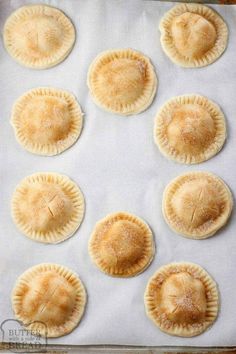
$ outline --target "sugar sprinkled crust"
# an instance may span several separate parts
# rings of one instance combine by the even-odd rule
[[[75,29],[69,18],[60,10],[51,6],[45,5],[28,5],[19,8],[9,16],[4,26],[3,35],[5,47],[9,54],[19,63],[24,66],[36,69],[45,69],[54,66],[64,60],[68,55],[72,49],[75,41]]]
[[[176,162],[190,164],[200,163],[209,159],[219,152],[223,147],[226,137],[226,127],[225,118],[223,113],[218,105],[206,97],[194,94],[187,94],[189,95],[176,96],[165,102],[156,115],[154,127],[154,140],[162,154]]]
[[[218,59],[226,49],[228,38],[228,31],[227,26],[224,21],[218,13],[209,7],[199,4],[189,4],[179,4],[175,6],[165,14],[160,23],[159,28],[161,32],[161,44],[164,51],[171,60],[178,65],[185,67],[200,67],[208,65],[212,63]]]
[[[222,179],[212,173],[206,172],[196,171],[194,172],[188,172],[177,177],[169,183],[165,189],[163,196],[162,208],[164,217],[169,226],[176,232],[181,235],[189,238],[198,239],[204,239],[214,235],[215,233],[227,223],[231,213],[233,205],[233,200],[232,195],[229,189]]]
[[[12,293],[12,304],[13,310],[17,319],[23,322],[27,329],[40,333],[40,335],[48,337],[59,337],[69,333],[79,324],[84,312],[86,304],[86,294],[85,289],[81,281],[77,275],[69,269],[61,265],[49,263],[43,263],[32,267],[27,270],[18,278]]]
[[[106,216],[96,224],[91,236],[89,243],[89,253],[92,260],[100,270],[109,275],[116,277],[130,277],[138,274],[145,270],[153,259],[155,249],[152,232],[146,223],[142,220],[134,215],[124,212],[117,212]]]
[[[93,61],[89,68],[87,79],[87,83],[94,102],[100,107],[110,112],[119,114],[120,115],[127,115],[136,114],[141,112],[148,108],[152,101],[155,95],[157,87],[157,78],[153,66],[148,58],[141,53],[132,49],[116,49],[102,52]]]
[[[80,189],[71,179],[66,176],[55,173],[36,173],[25,178],[19,183],[13,195],[11,208],[13,221],[22,233],[33,240],[45,243],[56,243],[61,242],[72,236],[81,224],[83,217],[85,208],[83,195]]]
[[[14,105],[12,110],[11,121],[17,141],[27,150],[32,153],[49,156],[59,154],[74,144],[80,135],[83,123],[83,115],[80,106],[73,95],[67,91],[54,88],[44,87],[38,87],[27,92],[18,98]]]
[[[188,337],[192,337],[200,334],[210,327],[216,319],[219,307],[219,298],[217,285],[207,272],[197,264],[186,262],[172,263],[165,265],[158,269],[154,275],[150,279],[147,285],[144,297],[144,301],[147,315],[162,331],[175,336]]]

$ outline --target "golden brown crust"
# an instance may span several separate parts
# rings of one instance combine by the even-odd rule
[[[209,7],[199,4],[189,4],[178,4],[165,14],[160,23],[159,28],[161,32],[161,44],[164,51],[171,60],[178,65],[185,67],[200,67],[208,65],[212,63],[218,59],[226,49],[228,38],[228,31],[227,26],[219,14]]]
[[[43,263],[30,268],[26,271],[18,278],[12,293],[12,305],[16,318],[21,321],[30,330],[36,331],[43,336],[50,337],[58,337],[69,333],[78,325],[83,315],[86,304],[86,294],[84,286],[78,276],[66,267],[60,265],[47,263]]]
[[[147,285],[144,297],[145,306],[147,315],[162,331],[172,335],[184,337],[190,337],[198,335],[205,331],[215,320],[218,314],[219,302],[219,298],[217,286],[214,281],[205,270],[196,264],[186,262],[168,264],[159,268],[156,272],[150,279]]]
[[[3,34],[5,47],[8,52],[16,61],[25,66],[36,69],[44,69],[54,66],[64,60],[68,55],[72,49],[75,41],[75,30],[71,21],[63,12],[56,8],[46,5],[28,5],[19,8],[9,16],[4,26],[4,30]]]
[[[224,115],[219,106],[207,98],[203,96],[191,94],[174,97],[167,101],[159,110],[155,119],[154,132],[154,140],[162,154],[176,162],[190,164],[199,163],[208,160],[220,151],[224,144],[226,137],[226,125]]]
[[[139,218],[131,214],[124,212],[118,212],[116,213],[110,214],[96,224],[89,242],[89,253],[93,261],[100,270],[109,275],[116,277],[130,277],[138,274],[145,270],[153,259],[155,249],[152,232],[146,223]]]
[[[231,213],[233,205],[233,201],[231,193],[229,189],[222,179],[209,172],[189,172],[179,176],[170,182],[165,189],[163,196],[162,208],[164,217],[169,226],[176,232],[181,235],[189,238],[198,239],[204,239],[214,235],[217,231],[227,223]]]
[[[11,123],[13,127],[17,141],[28,151],[37,154],[49,156],[61,153],[75,143],[81,133],[83,121],[83,114],[78,103],[73,95],[66,91],[53,88],[40,87],[30,90],[18,98],[13,107],[11,119]]]
[[[87,79],[87,84],[93,99],[98,106],[108,111],[122,115],[129,115],[139,113],[145,110],[152,102],[156,92],[157,86],[157,78],[153,66],[148,58],[141,53],[131,49],[118,49],[114,50],[110,50],[100,53],[94,60],[90,66]]]
[[[27,177],[20,182],[13,195],[12,202],[12,218],[19,230],[25,235],[33,240],[45,243],[56,243],[61,242],[72,236],[81,224],[84,213],[84,199],[81,191],[77,185],[66,176],[54,173],[37,173]]]

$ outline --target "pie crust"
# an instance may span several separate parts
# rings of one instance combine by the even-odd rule
[[[75,41],[75,30],[71,21],[63,12],[56,8],[46,5],[28,5],[19,8],[10,15],[7,20],[4,27],[3,34],[5,47],[9,54],[19,63],[24,66],[36,69],[43,69],[51,67],[63,61],[68,55],[72,49]]]
[[[209,172],[189,172],[179,176],[170,182],[165,189],[163,196],[162,208],[164,217],[169,226],[177,233],[189,238],[196,239],[204,239],[214,235],[215,233],[227,223],[231,213],[233,205],[233,199],[229,189],[222,179]]]
[[[54,173],[36,173],[23,179],[16,188],[12,200],[12,216],[15,224],[22,233],[33,240],[45,243],[58,243],[65,240],[73,235],[80,225],[82,221],[84,213],[84,199],[81,191],[77,185],[70,179],[66,176]]]
[[[186,95],[174,97],[167,101],[159,110],[155,119],[154,132],[154,140],[162,154],[176,162],[190,164],[199,163],[209,159],[219,152],[223,146],[226,138],[226,125],[224,115],[219,106],[207,98],[199,95]]]
[[[158,269],[154,275],[150,279],[147,285],[144,297],[146,312],[148,316],[162,331],[172,335],[184,337],[192,337],[200,334],[206,330],[215,320],[217,316],[219,305],[219,298],[217,285],[207,272],[197,264],[185,262],[173,263],[165,265]]]
[[[199,4],[185,4],[178,4],[165,14],[160,23],[159,27],[161,34],[161,44],[164,51],[171,60],[178,65],[185,67],[201,67],[206,66],[214,62],[222,55],[226,48],[228,40],[228,32],[227,25],[218,13],[209,7]]]
[[[58,337],[70,333],[79,323],[85,310],[86,302],[86,294],[84,286],[78,276],[69,269],[57,264],[43,263],[32,267],[27,270],[18,278],[12,293],[12,305],[16,318],[22,322],[29,330],[36,331],[42,336],[51,337]]]
[[[96,224],[89,242],[89,253],[92,260],[99,269],[110,276],[119,277],[132,277],[144,271],[149,265],[154,257],[155,249],[152,232],[147,224],[142,220],[134,215],[124,212],[117,212],[106,216]]]
[[[83,114],[78,103],[73,95],[66,91],[53,88],[47,88],[40,87],[31,90],[22,95],[15,103],[13,107],[11,119],[17,141],[28,151],[37,154],[50,156],[58,154],[67,149],[76,142],[81,132],[83,121]]]
[[[157,87],[157,78],[152,64],[149,58],[145,56],[141,53],[132,49],[117,49],[102,52],[96,57],[90,66],[88,73],[87,82],[90,92],[95,103],[100,107],[108,111],[122,115],[129,115],[139,113],[148,108],[154,99]]]

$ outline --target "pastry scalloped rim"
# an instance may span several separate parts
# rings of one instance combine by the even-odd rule
[[[225,142],[227,135],[225,118],[223,113],[218,105],[206,97],[200,95],[194,94],[188,94],[184,95],[178,96],[173,97],[164,103],[158,112],[155,119],[154,128],[154,140],[159,149],[163,155],[170,159],[179,163],[190,164],[194,164],[202,162],[207,160],[216,155],[222,148]],[[170,114],[175,108],[185,104],[196,104],[200,106],[208,112],[211,116],[213,120],[216,129],[216,133],[214,141],[202,153],[195,156],[191,154],[183,154],[179,153],[176,149],[169,144],[168,139],[165,133],[165,129],[167,125],[166,120],[166,115],[170,116]]]
[[[130,48],[126,49],[116,49],[104,51],[102,52],[94,59],[89,68],[87,78],[87,84],[89,88],[92,98],[97,105],[101,108],[106,110],[106,111],[125,116],[140,113],[148,108],[151,104],[155,96],[157,88],[158,82],[156,74],[153,66],[149,58],[140,52],[137,51]],[[95,88],[96,84],[96,74],[98,71],[100,66],[105,62],[109,62],[115,59],[119,59],[126,58],[137,60],[138,57],[145,62],[147,66],[149,75],[149,82],[145,87],[143,95],[139,97],[136,101],[131,104],[125,105],[121,103],[116,103],[115,100],[112,106],[106,103],[106,97],[102,96],[99,97],[99,94]]]
[[[56,155],[68,149],[76,142],[80,135],[82,130],[83,124],[83,114],[80,106],[75,97],[70,93],[64,90],[48,87],[38,87],[28,91],[21,96],[17,99],[13,106],[11,117],[11,123],[14,129],[15,136],[20,145],[28,151],[35,154],[47,156],[51,156]],[[24,133],[24,127],[21,123],[21,113],[25,106],[28,100],[32,100],[36,97],[52,97],[64,100],[66,102],[69,111],[71,115],[72,126],[70,130],[65,139],[61,140],[56,143],[41,144],[27,138]]]
[[[104,218],[97,222],[89,240],[89,253],[92,260],[95,265],[103,272],[108,275],[115,277],[130,277],[135,276],[141,273],[149,266],[153,259],[155,252],[155,246],[152,232],[149,226],[140,218],[132,214],[125,212],[117,212],[115,213],[109,214]],[[96,242],[96,237],[99,232],[100,227],[105,223],[109,222],[113,223],[120,220],[126,220],[134,223],[140,227],[145,231],[146,243],[146,248],[143,257],[138,262],[127,269],[111,267],[108,266],[103,258],[99,255],[99,243]]]
[[[23,6],[14,11],[8,18],[4,26],[3,33],[4,44],[6,49],[13,59],[17,61],[21,65],[34,69],[46,69],[54,66],[58,64],[64,60],[69,54],[73,48],[75,41],[76,35],[74,26],[69,18],[60,10],[52,6],[47,5],[43,4],[37,5],[29,5]],[[26,19],[33,15],[35,16],[37,14],[41,15],[44,14],[54,17],[64,28],[64,33],[68,33],[64,39],[63,44],[58,51],[50,56],[35,60],[26,55],[19,50],[14,44],[14,37],[10,36],[10,31],[14,29],[14,25],[18,23],[19,20]]]
[[[185,67],[201,67],[206,66],[212,63],[218,59],[222,55],[225,50],[227,46],[228,38],[228,29],[226,24],[220,15],[215,11],[209,7],[205,6],[201,4],[189,4],[185,3],[176,5],[170,10],[165,14],[160,23],[159,27],[161,34],[161,44],[164,51],[169,58],[176,64]],[[173,42],[173,39],[171,35],[171,31],[170,27],[174,18],[186,12],[190,12],[195,13],[202,16],[212,23],[216,30],[217,35],[217,39],[214,46],[206,53],[200,58],[196,59],[190,59],[180,54]]]
[[[210,327],[217,318],[219,307],[219,295],[217,285],[211,277],[203,268],[196,264],[188,262],[181,262],[177,263],[170,263],[159,268],[149,280],[145,291],[144,298],[145,307],[147,316],[164,332],[171,335],[183,337],[192,337],[200,334]],[[193,325],[189,324],[185,324],[181,325],[168,320],[163,312],[156,307],[155,298],[156,298],[158,289],[161,289],[161,286],[165,279],[172,274],[180,273],[181,272],[186,272],[193,276],[195,279],[199,279],[204,285],[206,290],[207,304],[206,316],[205,321]]]
[[[212,236],[221,228],[226,224],[231,214],[233,206],[233,198],[231,192],[229,188],[223,180],[219,177],[209,172],[198,171],[194,171],[179,175],[168,184],[165,189],[163,194],[162,209],[163,215],[165,220],[171,229],[182,236],[193,239],[205,239]],[[227,206],[225,212],[218,217],[218,222],[206,223],[202,225],[197,228],[186,227],[175,214],[172,209],[171,204],[171,200],[176,190],[190,179],[191,180],[201,177],[200,178],[204,177],[209,178],[222,188],[222,193],[224,196],[225,202]]]
[[[55,173],[47,172],[40,172],[28,176],[23,179],[17,186],[13,195],[11,205],[11,212],[13,220],[18,229],[26,236],[35,241],[45,243],[59,243],[69,238],[74,234],[81,224],[84,216],[85,206],[84,198],[82,193],[79,187],[67,176]],[[22,196],[22,192],[24,189],[29,187],[29,183],[33,183],[35,182],[44,182],[49,183],[56,184],[60,186],[65,189],[67,193],[73,201],[74,209],[74,215],[71,215],[71,219],[62,227],[58,227],[57,229],[45,232],[34,230],[31,226],[26,224],[22,222],[20,212],[19,214],[18,205],[21,201]]]
[[[17,319],[23,322],[24,325],[30,330],[39,332],[42,336],[49,337],[57,337],[65,335],[71,332],[79,323],[83,315],[85,308],[87,299],[86,292],[83,284],[78,276],[73,272],[69,269],[63,266],[57,264],[49,263],[42,263],[28,269],[22,274],[19,277],[12,292],[12,296],[11,297],[13,310]],[[22,307],[21,302],[22,296],[21,291],[24,286],[33,279],[34,275],[43,274],[41,273],[45,271],[54,271],[59,275],[63,277],[77,289],[76,304],[74,308],[73,312],[67,322],[64,323],[60,326],[55,326],[49,327],[44,324],[41,325],[40,322],[34,320],[34,318],[27,318],[22,311]]]

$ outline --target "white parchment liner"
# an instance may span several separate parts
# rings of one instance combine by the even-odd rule
[[[73,51],[64,62],[53,68],[41,71],[32,70],[19,66],[7,53],[0,42],[0,166],[1,170],[0,201],[0,322],[13,316],[10,299],[10,293],[17,277],[30,266],[43,262],[53,262],[63,264],[78,273],[87,288],[88,296],[87,310],[79,327],[67,336],[48,341],[52,343],[76,345],[89,344],[226,346],[236,345],[235,329],[236,297],[235,271],[236,267],[236,228],[235,209],[228,225],[214,237],[201,241],[186,239],[174,234],[165,223],[161,211],[162,192],[167,183],[179,174],[187,171],[202,170],[210,171],[222,177],[235,194],[236,190],[236,60],[236,6],[212,6],[223,16],[229,27],[229,45],[224,55],[212,65],[199,69],[184,69],[173,64],[162,51],[159,38],[158,24],[163,14],[172,7],[171,3],[135,0],[64,0],[42,1],[60,8],[72,19],[77,31],[77,40]],[[158,267],[169,262],[183,260],[197,263],[206,269],[218,283],[221,297],[221,310],[217,321],[210,330],[195,338],[175,338],[161,332],[145,315],[143,296],[148,279]],[[66,174],[80,185],[85,197],[86,209],[84,221],[76,234],[64,243],[56,245],[46,245],[31,241],[18,232],[10,217],[10,199],[17,183],[26,176],[39,171],[51,171]],[[173,96],[187,93],[197,93],[207,96],[220,105],[227,119],[228,137],[225,147],[218,155],[207,162],[190,167],[169,161],[160,154],[153,141],[153,123],[156,112],[165,101]],[[30,154],[19,146],[14,137],[13,130],[9,123],[12,104],[23,92],[38,86],[51,86],[69,90],[76,95],[85,113],[84,126],[80,139],[71,149],[56,157],[43,157]],[[111,48],[120,48],[131,47],[141,51],[151,58],[159,77],[159,92],[150,108],[137,116],[121,117],[102,111],[92,101],[86,85],[86,76],[89,64],[99,52]],[[143,274],[131,279],[119,279],[106,276],[93,266],[88,255],[87,243],[94,224],[107,213],[122,210],[137,214],[149,224],[155,234],[157,251],[153,263]],[[5,21],[12,11],[24,4],[39,1],[0,0],[0,22],[1,32]]]

